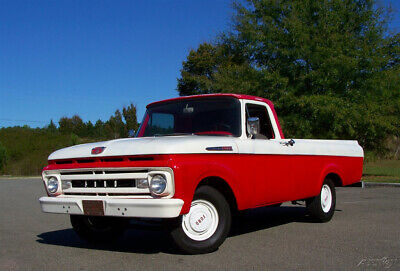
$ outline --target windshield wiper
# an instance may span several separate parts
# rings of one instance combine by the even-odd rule
[[[192,133],[172,133],[168,134],[155,134],[154,137],[169,136],[175,136],[190,135],[195,135]]]

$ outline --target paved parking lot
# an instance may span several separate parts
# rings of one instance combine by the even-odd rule
[[[305,207],[287,204],[279,208],[264,208],[243,212],[236,221],[232,234],[216,252],[205,255],[182,255],[172,249],[167,234],[158,227],[147,228],[132,226],[121,241],[111,245],[90,245],[80,240],[72,230],[67,216],[54,214],[43,214],[37,199],[45,193],[40,179],[24,179],[0,180],[0,270],[156,270],[350,270],[400,270],[400,188],[338,188],[337,193],[337,210],[331,222],[320,224],[311,222],[305,217]]]

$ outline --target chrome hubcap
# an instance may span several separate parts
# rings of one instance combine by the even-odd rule
[[[328,185],[324,184],[321,190],[321,204],[322,210],[326,213],[328,213],[330,211],[332,204],[332,193],[330,188]]]
[[[214,205],[208,201],[200,199],[192,202],[190,210],[188,214],[183,215],[182,222],[182,228],[186,235],[190,238],[197,241],[201,241],[205,240],[209,238],[214,234],[216,230],[218,225],[219,219],[218,213]]]

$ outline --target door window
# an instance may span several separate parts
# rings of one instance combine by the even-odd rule
[[[271,122],[269,117],[268,112],[266,107],[261,105],[247,103],[249,104],[246,104],[246,118],[255,117],[259,118],[260,126],[260,134],[255,137],[257,139],[272,139],[275,137],[274,134]]]

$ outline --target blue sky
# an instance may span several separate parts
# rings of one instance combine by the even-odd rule
[[[196,48],[199,43],[212,40],[219,32],[228,28],[232,14],[231,0],[195,0],[105,1],[68,1],[64,0],[38,1],[0,0],[0,127],[28,124],[32,127],[41,127],[49,123],[50,119],[57,121],[60,117],[78,114],[86,121],[107,120],[115,111],[132,102],[137,105],[139,122],[147,104],[154,101],[178,96],[176,85],[182,63],[190,50]],[[397,31],[400,27],[399,15],[400,3],[394,0],[386,0],[384,4],[391,2],[396,10],[393,22],[390,27]]]

